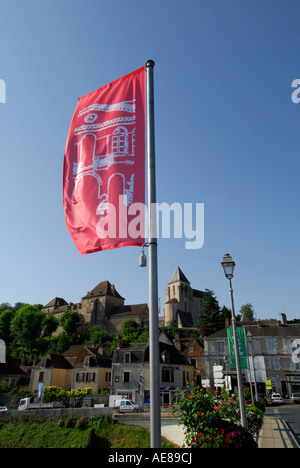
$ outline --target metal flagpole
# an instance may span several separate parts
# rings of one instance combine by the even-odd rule
[[[149,331],[150,335],[149,339],[150,349],[150,426],[151,448],[161,448],[161,428],[160,405],[160,363],[158,309],[158,284],[157,261],[157,244],[156,221],[156,189],[155,166],[155,146],[154,123],[154,89],[153,70],[155,63],[151,60],[146,61],[147,79],[147,138],[148,160],[148,202],[149,258]]]

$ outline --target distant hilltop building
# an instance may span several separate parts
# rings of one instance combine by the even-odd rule
[[[107,281],[102,281],[84,296],[82,298],[80,303],[68,303],[62,298],[56,297],[42,308],[43,311],[53,314],[59,319],[66,309],[77,310],[82,314],[82,324],[84,333],[90,325],[98,325],[101,330],[105,330],[110,334],[114,334],[121,331],[124,320],[128,319],[132,319],[142,326],[147,326],[149,322],[149,311],[147,303],[129,305],[125,305],[125,299],[119,294],[114,285]],[[161,326],[184,328],[192,328],[198,325],[199,316],[202,312],[202,304],[203,292],[192,288],[188,280],[179,267],[177,267],[173,275],[166,288],[165,294],[164,315],[159,321]],[[60,333],[61,329],[58,329],[56,334]]]
[[[189,281],[183,273],[181,269],[177,267],[165,290],[164,322],[166,327],[191,328],[197,326],[199,318],[202,312],[202,301],[204,292],[192,288]]]
[[[107,281],[102,281],[95,288],[90,291],[81,299],[81,303],[76,304],[72,303],[68,304],[64,299],[55,297],[51,302],[44,306],[43,311],[53,314],[59,319],[66,309],[77,310],[81,313],[83,319],[82,323],[83,331],[86,331],[87,327],[93,325],[98,325],[102,330],[106,330],[110,335],[121,331],[124,320],[128,319],[132,319],[141,325],[148,325],[149,319],[149,311],[147,303],[141,304],[125,305],[125,300],[117,291],[114,285]]]

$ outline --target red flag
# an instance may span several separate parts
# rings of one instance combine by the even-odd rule
[[[79,99],[71,124],[67,141],[64,158],[63,199],[66,224],[72,238],[81,254],[131,245],[142,245],[144,241],[145,166],[145,68],[143,67]]]

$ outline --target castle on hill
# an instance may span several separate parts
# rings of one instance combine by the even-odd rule
[[[128,319],[132,319],[142,326],[147,326],[149,322],[149,311],[147,303],[128,305],[125,304],[125,300],[116,289],[115,286],[108,281],[102,281],[84,296],[82,298],[80,303],[68,303],[62,298],[56,297],[42,308],[43,311],[53,314],[59,319],[66,309],[78,310],[82,316],[82,321],[83,333],[90,325],[98,325],[102,330],[106,330],[110,334],[114,334],[121,331],[124,320]],[[203,292],[192,288],[188,280],[180,268],[177,267],[166,288],[165,293],[164,315],[160,319],[160,325],[168,327],[189,328],[197,326],[198,322],[198,318],[202,310],[202,304]],[[60,333],[59,329],[56,334]]]

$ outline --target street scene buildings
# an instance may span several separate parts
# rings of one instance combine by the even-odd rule
[[[221,366],[224,380],[229,390],[235,391],[237,387],[237,378],[236,369],[230,365],[227,330],[230,325],[229,320],[224,328],[209,336],[201,336],[196,324],[202,312],[203,291],[193,289],[185,275],[178,266],[166,287],[163,314],[160,318],[161,333],[159,338],[160,370],[160,400],[162,406],[169,406],[178,387],[187,387],[192,380],[199,386],[219,387],[214,380],[214,366]],[[16,360],[8,359],[5,364],[0,364],[0,383],[5,381],[11,385],[27,384],[34,396],[39,396],[44,386],[58,386],[65,390],[91,387],[93,394],[105,391],[128,398],[140,405],[149,405],[150,398],[149,342],[133,343],[120,340],[113,354],[101,343],[97,346],[76,345],[61,354],[49,354],[41,359],[35,366],[29,369],[17,364]],[[285,314],[281,314],[281,319],[277,321],[256,321],[250,322],[243,316],[237,325],[243,328],[247,352],[247,368],[242,369],[244,385],[249,386],[255,397],[261,397],[268,392],[277,392],[284,396],[300,390],[300,359],[295,359],[294,349],[300,338],[300,321],[287,321]],[[149,314],[147,303],[126,305],[125,300],[109,281],[103,281],[82,297],[81,303],[68,303],[62,298],[55,298],[43,307],[43,311],[59,318],[66,309],[78,310],[82,316],[81,332],[85,333],[89,326],[96,325],[111,335],[121,331],[124,320],[130,319],[143,326],[148,326]],[[169,335],[171,326],[176,331]]]

